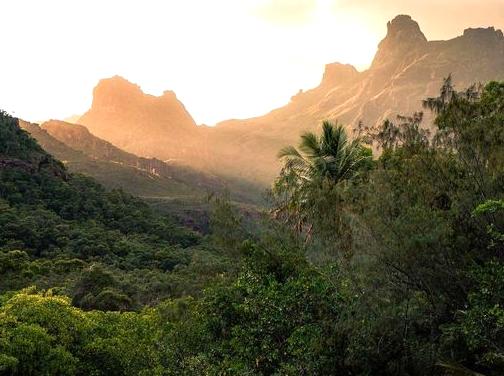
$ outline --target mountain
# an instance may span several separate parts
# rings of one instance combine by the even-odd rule
[[[209,174],[194,171],[193,169],[169,163],[153,158],[143,158],[131,153],[126,152],[108,142],[94,136],[85,126],[54,120],[42,124],[41,127],[55,138],[74,149],[81,151],[95,159],[107,161],[136,168],[148,172],[152,175],[169,178],[205,191],[221,191],[225,189],[225,185],[223,181]]]
[[[288,105],[254,119],[225,121],[217,125],[209,138],[217,150],[229,144],[234,149],[227,152],[233,154],[239,151],[242,170],[252,172],[265,183],[271,182],[280,167],[275,157],[280,148],[288,144],[296,144],[301,131],[318,129],[322,120],[336,120],[353,128],[361,121],[368,126],[375,126],[387,118],[394,119],[397,114],[408,114],[421,110],[421,100],[437,94],[444,78],[452,74],[457,89],[462,89],[476,82],[504,79],[504,38],[502,32],[493,28],[465,30],[462,36],[446,41],[427,41],[418,24],[408,16],[400,15],[387,24],[387,36],[380,42],[378,50],[369,69],[360,73],[351,66],[335,63],[327,65],[320,86],[294,96]]]
[[[101,80],[94,89],[92,107],[79,120],[80,124],[84,125],[96,136],[108,141],[125,150],[144,157],[155,156],[162,159],[179,159],[185,157],[188,150],[195,146],[195,140],[198,136],[197,127],[194,121],[183,105],[172,91],[165,91],[162,96],[157,97],[143,93],[140,87],[118,76]]]
[[[504,79],[504,37],[502,31],[492,28],[466,29],[461,36],[445,41],[428,41],[417,23],[409,15],[399,15],[388,23],[386,36],[380,43],[370,68],[360,72],[350,65],[335,63],[327,65],[320,84],[316,88],[294,95],[289,103],[262,116],[249,119],[224,121],[213,127],[197,127],[173,93],[170,98],[150,96],[142,93],[139,87],[117,77],[100,81],[95,90],[92,108],[79,120],[95,134],[130,152],[166,159],[175,159],[190,166],[224,176],[266,186],[274,179],[280,168],[276,155],[283,146],[296,143],[301,132],[318,129],[322,120],[338,121],[352,128],[362,121],[366,126],[373,126],[399,114],[408,114],[421,110],[421,100],[437,94],[444,78],[452,74],[457,89],[462,89],[474,83]]]
[[[87,161],[90,159],[83,153],[73,149],[64,143],[55,138],[37,124],[27,122],[20,119],[18,121],[18,126],[29,133],[31,137],[37,141],[40,146],[51,154],[55,156],[64,163],[80,161]]]

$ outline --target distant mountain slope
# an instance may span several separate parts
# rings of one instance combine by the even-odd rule
[[[40,126],[22,121],[20,121],[20,126],[29,132],[39,143],[46,150],[66,164],[70,171],[82,173],[95,178],[109,188],[121,188],[133,194],[153,197],[201,197],[208,191],[224,191],[224,185],[217,179],[192,171],[188,168],[170,166],[158,160],[141,158],[121,150],[107,142],[92,135],[85,127],[59,121],[49,121]]]
[[[327,65],[319,87],[295,95],[287,105],[262,116],[250,119],[225,121],[214,127],[197,127],[173,93],[157,98],[143,94],[138,86],[117,77],[100,81],[94,92],[93,106],[79,121],[99,136],[131,152],[144,156],[153,156],[164,159],[177,159],[190,166],[227,177],[242,179],[265,186],[271,183],[280,167],[276,157],[278,150],[287,144],[296,143],[302,131],[318,129],[322,120],[338,120],[352,128],[361,121],[368,126],[373,126],[388,118],[421,110],[421,100],[436,94],[444,78],[452,74],[457,88],[461,89],[474,83],[504,79],[504,37],[501,31],[493,28],[465,30],[462,36],[446,41],[428,41],[417,24],[410,16],[400,15],[388,23],[387,35],[381,42],[370,68],[360,73],[352,66],[335,63]]]
[[[370,68],[363,72],[357,72],[353,67],[336,63],[327,65],[321,84],[317,88],[295,95],[289,104],[260,117],[244,120],[223,122],[210,131],[209,142],[218,150],[228,145],[227,153],[240,155],[241,160],[225,167],[232,170],[237,163],[242,170],[252,173],[266,183],[274,177],[279,167],[275,156],[281,146],[297,142],[300,131],[317,129],[323,119],[337,120],[353,128],[361,121],[368,126],[373,126],[399,114],[408,114],[421,109],[421,100],[437,94],[444,78],[451,74],[458,89],[467,87],[474,83],[504,79],[504,38],[502,32],[493,28],[481,29],[467,29],[462,36],[446,41],[427,41],[416,22],[408,16],[398,16],[388,24],[387,36],[381,41],[379,48]]]
[[[83,153],[73,149],[64,143],[55,138],[37,124],[27,122],[19,119],[18,123],[20,128],[28,132],[38,143],[42,148],[57,158],[65,163],[71,161],[88,160],[89,158]]]
[[[81,151],[95,159],[107,161],[129,166],[147,172],[153,176],[169,178],[174,182],[182,183],[192,188],[190,190],[202,190],[203,192],[218,191],[222,191],[226,188],[223,181],[214,176],[193,170],[193,169],[175,164],[169,163],[153,158],[144,158],[124,151],[115,146],[110,143],[99,138],[90,133],[88,129],[82,125],[53,120],[42,123],[41,127],[55,138],[76,150]]]

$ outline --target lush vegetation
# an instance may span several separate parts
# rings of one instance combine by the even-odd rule
[[[17,120],[2,113],[0,121],[0,251],[0,292],[13,291],[34,285],[41,289],[49,288],[71,297],[74,305],[85,309],[136,310],[159,301],[164,298],[196,293],[194,279],[187,271],[194,267],[201,269],[208,268],[210,274],[225,267],[220,256],[201,243],[201,236],[176,224],[172,219],[155,214],[145,203],[119,190],[107,191],[91,179],[83,176],[69,174],[62,164],[43,151],[36,142],[17,126]]]
[[[233,200],[243,206],[253,205],[262,202],[261,197],[263,188],[253,187],[242,182],[221,179],[175,163],[166,163],[160,160],[140,157],[126,152],[91,134],[84,126],[56,121],[50,121],[40,125],[30,123],[20,120],[18,124],[32,136],[45,151],[64,163],[68,172],[91,177],[109,190],[119,189],[136,196],[140,197],[159,212],[168,214],[177,221],[205,233],[208,226],[208,203],[206,198],[210,192],[225,193],[230,185]]]
[[[261,216],[245,215],[224,198],[213,198],[209,235],[199,236],[152,212],[145,204],[119,191],[108,192],[89,179],[70,174],[16,127],[16,121],[4,114],[0,126],[0,273],[0,374],[17,375],[54,374],[111,375],[504,375],[504,83],[494,82],[457,93],[447,79],[438,98],[428,98],[423,105],[436,116],[430,132],[422,126],[422,113],[385,122],[380,129],[358,128],[352,141],[340,126],[324,122],[322,135],[303,134],[299,148],[289,147],[280,152],[285,164],[269,195],[272,211]],[[371,150],[378,151],[378,158],[371,158]]]

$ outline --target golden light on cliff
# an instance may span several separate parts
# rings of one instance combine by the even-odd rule
[[[76,1],[53,0],[18,0],[3,2],[0,7],[3,17],[0,26],[4,56],[0,70],[0,102],[3,108],[29,120],[41,120],[54,117],[62,118],[85,111],[90,106],[92,89],[99,79],[119,74],[141,85],[145,91],[158,95],[167,89],[174,90],[198,123],[211,124],[223,119],[258,115],[284,104],[300,89],[307,89],[317,85],[322,75],[324,65],[335,61],[352,64],[361,70],[369,65],[379,40],[386,34],[385,23],[399,13],[411,13],[422,25],[429,39],[455,36],[470,24],[504,26],[504,13],[501,0],[453,0],[420,2],[409,0],[239,0],[144,0]],[[436,19],[447,12],[458,17]],[[464,14],[455,13],[463,1]],[[435,4],[438,12],[430,12]]]

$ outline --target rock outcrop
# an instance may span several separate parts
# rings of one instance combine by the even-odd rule
[[[144,94],[138,85],[133,84],[121,77],[117,76],[100,81],[94,90],[91,109],[79,119],[79,123],[84,125],[95,135],[129,152],[146,157],[155,156],[165,159],[175,159],[182,158],[187,154],[187,150],[195,145],[197,134],[196,124],[184,106],[172,91],[166,91],[160,97]]]

